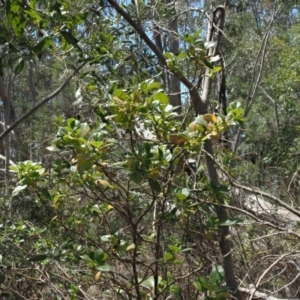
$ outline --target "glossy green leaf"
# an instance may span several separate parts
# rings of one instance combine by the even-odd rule
[[[166,94],[164,93],[158,92],[160,93],[156,93],[153,97],[154,100],[158,100],[161,104],[168,104],[169,102],[169,100]]]
[[[94,259],[98,264],[102,264],[105,259],[104,260],[105,256],[105,252],[101,249],[97,249],[94,253]]]
[[[210,275],[209,279],[209,283],[214,285],[218,285],[222,283],[224,281],[225,277],[225,272],[222,266],[220,264],[219,266],[213,267],[213,268]]]
[[[171,253],[167,252],[164,254],[164,261],[168,261],[173,259],[174,257],[175,256]]]
[[[44,38],[32,48],[32,52],[35,53],[40,53],[42,52],[49,46],[53,47],[53,43],[52,40],[50,36],[48,36]]]
[[[156,192],[160,193],[161,192],[161,188],[159,183],[158,182],[158,181],[148,178],[149,184],[152,189]]]
[[[100,271],[105,272],[109,272],[111,270],[111,266],[107,264],[104,264],[99,266],[96,268]]]
[[[18,195],[21,191],[27,188],[27,185],[20,185],[16,187],[12,192],[12,197],[14,197]]]
[[[21,59],[15,69],[15,75],[16,75],[20,74],[24,67],[25,63],[23,59]]]
[[[41,254],[33,256],[28,259],[29,262],[39,262],[47,259],[48,257],[48,255],[46,254]]]
[[[242,222],[242,219],[238,218],[230,218],[225,221],[220,223],[219,225],[222,226],[232,226]]]
[[[77,46],[78,43],[78,39],[73,36],[70,32],[65,30],[61,30],[60,32],[65,39],[68,43],[74,46]]]
[[[165,55],[166,58],[169,59],[173,59],[174,55],[174,54],[170,52],[166,52]]]
[[[27,9],[23,11],[27,14],[27,15],[31,17],[31,21],[36,24],[38,22],[42,20],[41,16],[33,9]]]
[[[180,191],[181,192],[176,193],[176,197],[177,196],[180,201],[181,199],[181,201],[186,199],[189,195],[189,190],[186,188],[185,188]]]

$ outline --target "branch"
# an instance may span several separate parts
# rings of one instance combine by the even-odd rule
[[[273,12],[272,18],[269,24],[263,39],[261,46],[259,50],[254,64],[252,76],[247,96],[245,100],[246,104],[245,112],[244,113],[244,117],[247,117],[250,112],[252,106],[254,102],[254,97],[257,91],[259,83],[260,83],[262,75],[262,72],[264,64],[266,53],[267,44],[268,42],[272,27],[274,21],[276,16],[280,10],[282,6],[282,3],[274,13]],[[238,146],[240,141],[241,130],[239,129],[237,134],[236,136],[235,143],[233,148],[233,152],[236,152]],[[256,75],[256,68],[258,65],[260,61],[260,66],[258,71],[258,75]],[[256,78],[256,83],[255,81]]]
[[[259,287],[261,282],[263,278],[271,269],[272,268],[279,262],[287,256],[291,255],[292,253],[293,255],[293,251],[292,251],[288,253],[286,253],[282,255],[267,268],[259,278],[256,284],[256,287],[251,294],[251,298],[250,296],[249,300],[252,300],[253,297],[257,287]]]
[[[4,156],[0,154],[0,159],[1,159],[5,161],[8,159]],[[16,166],[16,164],[11,160],[9,160],[9,164],[13,165],[11,166]]]
[[[289,211],[293,213],[297,216],[300,217],[300,212],[284,202],[276,197],[268,193],[262,191],[257,188],[253,188],[244,186],[238,183],[231,178],[229,176],[230,183],[237,188],[250,192],[254,194],[262,196],[267,198],[278,204],[283,207]]]
[[[205,114],[207,111],[207,105],[202,100],[198,92],[197,87],[192,84],[186,77],[179,72],[170,69],[167,65],[165,56],[163,54],[147,35],[143,29],[138,23],[134,21],[130,15],[122,8],[119,5],[115,0],[107,0],[114,9],[130,24],[139,35],[140,37],[146,44],[154,53],[162,64],[175,75],[179,78],[182,83],[187,87],[190,93],[195,108],[196,114]],[[1,135],[0,138],[1,140]]]
[[[51,94],[47,97],[43,99],[26,113],[21,117],[18,119],[7,129],[0,135],[0,141],[4,138],[15,128],[26,119],[33,114],[42,106],[59,94],[67,85],[75,74],[77,74],[79,70],[83,68],[87,61],[85,61],[79,65],[76,70],[73,71],[65,80],[60,87],[59,87]]]
[[[273,102],[274,106],[275,117],[276,121],[277,130],[278,132],[280,127],[279,118],[277,106],[276,100],[273,99],[265,90],[262,86],[259,86],[259,87],[263,92],[267,98]]]
[[[271,296],[269,296],[265,293],[260,293],[262,292],[254,291],[253,297],[268,300],[299,300],[297,299],[282,299]],[[253,292],[253,288],[255,291],[255,289],[253,286],[253,285],[248,286],[251,288],[247,289],[249,288],[245,288],[239,287],[240,292],[249,294],[250,296]]]
[[[300,217],[300,211],[295,209],[278,198],[268,193],[264,192],[257,188],[248,187],[238,183],[237,181],[233,179],[231,175],[217,162],[211,154],[206,151],[207,150],[202,149],[202,153],[203,152],[213,160],[214,162],[221,170],[226,176],[228,179],[231,185],[235,187],[249,192],[258,195],[265,197],[273,201],[274,203],[278,204],[296,215],[296,216]]]

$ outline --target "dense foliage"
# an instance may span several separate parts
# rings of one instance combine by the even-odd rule
[[[248,299],[273,297],[289,299],[299,298],[299,192],[298,157],[300,113],[299,106],[299,14],[297,1],[208,1],[192,2],[114,1],[33,1],[7,0],[0,3],[0,72],[1,124],[0,147],[2,191],[0,221],[0,299]]]

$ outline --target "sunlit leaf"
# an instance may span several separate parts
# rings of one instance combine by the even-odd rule
[[[97,267],[98,270],[104,272],[109,272],[111,270],[111,266],[107,264],[103,264],[105,265],[101,265]]]
[[[169,137],[170,142],[177,145],[182,146],[185,142],[185,140],[186,139],[182,138],[182,136],[175,134],[170,134]]]
[[[177,196],[179,200],[185,200],[189,195],[189,190],[186,188],[183,189],[175,195]]]
[[[208,49],[209,49],[215,46],[216,44],[216,42],[214,41],[208,41],[204,43],[205,48]]]
[[[174,255],[171,253],[168,252],[164,253],[164,261],[166,261],[170,260],[174,258]]]
[[[24,185],[20,186],[20,185],[16,187],[12,192],[12,197],[14,197],[18,195],[21,191],[27,188],[27,185]]]
[[[209,283],[214,284],[218,284],[218,285],[222,283],[225,277],[225,273],[224,268],[220,265],[215,267],[214,267],[211,272],[209,279]]]
[[[94,279],[96,282],[99,281],[101,274],[100,270],[98,273],[97,271],[94,277]]]
[[[204,115],[203,116],[204,120],[208,121],[206,122],[211,122],[216,123],[217,121],[217,117],[215,115],[211,114],[206,114]]]
[[[98,179],[94,182],[98,185],[101,185],[105,187],[111,187],[111,184],[106,180],[100,179]]]
[[[154,101],[155,100],[157,100],[162,104],[168,104],[169,102],[169,100],[166,94],[161,92],[157,93],[153,96]]]
[[[134,243],[130,244],[126,249],[126,251],[130,251],[135,249],[135,247],[136,247]]]

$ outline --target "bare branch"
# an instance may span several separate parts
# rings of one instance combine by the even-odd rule
[[[26,119],[34,113],[42,106],[59,94],[67,85],[73,77],[81,69],[86,65],[87,61],[83,61],[77,68],[77,69],[72,72],[65,80],[60,87],[59,87],[51,94],[45,98],[43,99],[31,109],[21,117],[18,119],[7,129],[0,135],[0,141],[4,138],[15,128]]]

